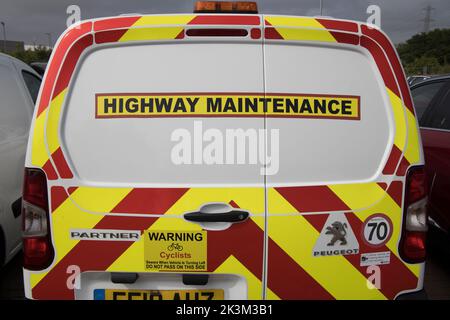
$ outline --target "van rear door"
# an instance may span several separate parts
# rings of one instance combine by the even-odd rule
[[[266,121],[267,131],[279,130],[279,171],[267,174],[268,216],[267,231],[268,241],[267,298],[298,299],[393,299],[400,291],[417,288],[420,267],[407,264],[400,259],[397,247],[402,225],[402,176],[396,177],[395,173],[406,138],[404,108],[400,99],[384,81],[385,77],[379,70],[379,57],[371,54],[375,48],[371,42],[358,34],[359,26],[355,23],[296,17],[265,16],[265,43],[264,48],[265,90],[267,96],[281,97],[285,115],[267,115]],[[371,286],[375,267],[381,280],[381,287]],[[415,161],[420,160],[416,151]]]
[[[59,298],[73,298],[73,293],[61,280],[70,264],[79,265],[81,272],[81,289],[74,291],[77,299],[95,298],[94,291],[123,288],[123,285],[110,282],[110,272],[125,272],[142,274],[128,289],[168,290],[195,289],[220,291],[215,298],[236,299],[262,299],[262,282],[264,227],[264,172],[250,160],[240,159],[251,146],[259,146],[264,153],[264,116],[250,117],[235,116],[239,96],[264,95],[261,31],[258,37],[251,36],[251,30],[260,26],[260,16],[167,16],[120,18],[94,22],[94,44],[85,49],[74,71],[69,87],[63,90],[55,101],[61,111],[60,124],[46,130],[56,130],[61,152],[67,165],[63,166],[53,198],[66,193],[70,200],[61,202],[52,209],[52,234],[57,259],[49,272],[34,281],[33,298],[51,296],[51,288],[58,287]],[[207,115],[207,108],[228,109],[229,114],[222,116]],[[210,275],[206,278],[181,276],[190,273]],[[224,95],[234,101],[225,102]]]

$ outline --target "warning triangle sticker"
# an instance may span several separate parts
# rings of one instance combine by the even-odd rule
[[[333,214],[329,214],[326,222],[315,245],[312,253],[314,257],[345,255],[353,255],[359,253],[359,244],[351,227],[344,213],[337,213]]]

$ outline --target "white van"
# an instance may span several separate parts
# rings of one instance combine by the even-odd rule
[[[0,53],[0,266],[5,264],[20,250],[22,241],[21,234],[21,199],[23,175],[23,165],[25,158],[27,140],[34,107],[41,81],[40,76],[29,66],[19,60],[7,55]]]
[[[23,210],[24,214],[25,290],[28,299],[393,299],[423,289],[426,225],[423,156],[409,90],[394,47],[382,32],[358,22],[335,19],[257,14],[252,4],[234,5],[207,2],[199,5],[193,15],[138,15],[89,20],[69,29],[58,42],[50,62],[34,117],[26,161]]]

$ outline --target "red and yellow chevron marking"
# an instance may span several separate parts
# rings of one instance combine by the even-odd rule
[[[133,230],[201,230],[200,226],[184,220],[181,215],[186,212],[196,210],[202,205],[209,202],[224,202],[247,209],[256,214],[244,223],[234,225],[223,232],[208,232],[207,242],[208,258],[208,272],[217,273],[234,273],[240,269],[248,281],[248,298],[253,299],[262,299],[262,280],[264,229],[264,188],[172,188],[168,189],[94,188],[79,187],[71,190],[70,198],[62,187],[52,187],[51,192],[51,209],[52,236],[56,253],[55,261],[48,271],[40,273],[31,273],[30,277],[33,297],[43,299],[49,298],[66,299],[74,299],[74,292],[66,287],[67,267],[73,264],[78,265],[82,271],[104,271],[145,272],[143,260],[143,241],[132,242],[110,241],[79,241],[70,238],[70,229],[110,229]],[[123,212],[140,210],[157,215],[132,216],[106,215],[105,213]],[[87,210],[99,213],[84,212],[81,208]]]
[[[380,266],[382,283],[380,289],[368,289],[367,282],[368,274],[365,267],[360,267],[359,255],[326,257],[314,258],[311,253],[316,240],[324,226],[328,214],[316,214],[273,216],[269,216],[268,225],[268,236],[277,243],[329,293],[336,299],[393,299],[400,291],[417,288],[419,275],[422,266],[404,263],[399,256],[397,245],[400,234],[402,219],[401,201],[402,193],[402,182],[396,182],[391,184],[386,196],[377,204],[371,208],[355,212],[353,208],[362,206],[360,204],[371,200],[353,195],[358,186],[333,186],[309,189],[305,188],[294,194],[289,188],[280,188],[270,189],[268,203],[270,210],[289,212],[310,212],[315,203],[323,201],[330,206],[339,206],[340,210],[347,211],[347,218],[360,244],[360,253],[391,251],[391,264]],[[365,219],[374,213],[388,213],[393,223],[393,234],[389,241],[384,247],[375,249],[367,246],[361,237],[362,224]],[[271,276],[271,261],[276,266],[276,259],[268,249],[268,287],[278,294],[274,288],[281,280],[284,270],[279,270]],[[302,293],[302,288],[297,286],[291,294],[297,296]],[[310,200],[314,196],[315,202]],[[311,294],[310,298],[316,297]]]
[[[396,242],[401,223],[402,182],[394,181],[388,186],[375,183],[364,184],[277,188],[269,189],[269,208],[267,297],[273,299],[324,298],[393,299],[400,291],[416,288],[421,266],[406,264],[399,258]],[[56,251],[55,263],[48,271],[30,273],[33,298],[72,299],[75,293],[66,286],[66,267],[75,263],[84,271],[100,270],[142,272],[143,265],[139,264],[143,250],[142,242],[125,242],[80,241],[69,239],[69,228],[149,230],[165,229],[180,230],[193,230],[200,227],[180,219],[180,213],[197,209],[206,202],[229,202],[255,213],[247,223],[235,225],[223,232],[208,232],[208,271],[218,273],[237,273],[244,275],[248,283],[248,294],[251,299],[261,298],[264,227],[264,188],[250,188],[137,189],[129,188],[91,188],[82,186],[74,188],[53,187],[51,191],[52,235]],[[73,178],[60,146],[58,125],[68,85],[80,56],[88,47],[100,43],[182,39],[187,25],[244,25],[259,26],[261,22],[259,16],[234,16],[180,15],[181,16],[124,17],[88,22],[68,31],[59,43],[44,81],[33,130],[31,162],[34,166],[44,168],[49,180]],[[312,41],[361,45],[371,53],[382,75],[393,110],[396,131],[392,148],[384,173],[404,175],[409,165],[420,161],[417,125],[408,88],[399,61],[391,44],[380,31],[361,26],[362,36],[358,34],[360,27],[356,23],[324,19],[267,16],[265,20],[265,38],[271,40]],[[388,212],[394,224],[394,235],[381,251],[389,250],[392,254],[392,264],[381,267],[387,285],[378,290],[367,290],[365,269],[360,267],[357,256],[335,257],[326,258],[334,268],[332,273],[321,260],[311,258],[311,251],[328,215],[319,213],[337,210],[348,212],[347,217],[357,237],[363,221],[373,213]],[[360,252],[372,251],[360,241]],[[131,216],[116,215],[124,213],[135,214]]]

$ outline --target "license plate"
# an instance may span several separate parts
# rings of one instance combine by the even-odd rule
[[[94,300],[224,300],[224,290],[219,289],[203,290],[133,290],[111,289],[94,289]]]

